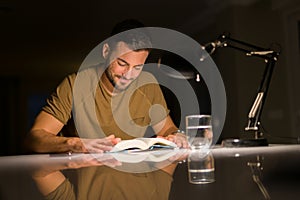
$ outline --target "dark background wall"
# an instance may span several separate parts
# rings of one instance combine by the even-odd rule
[[[212,41],[225,31],[230,32],[232,37],[263,47],[268,47],[273,43],[279,43],[282,47],[282,52],[276,65],[262,119],[262,123],[267,133],[281,138],[270,137],[270,142],[280,142],[295,143],[300,134],[299,130],[300,108],[299,103],[300,97],[297,86],[299,85],[299,38],[300,2],[295,0],[198,0],[188,0],[183,2],[154,0],[150,1],[83,1],[79,2],[69,1],[50,1],[42,2],[34,0],[22,1],[14,0],[0,1],[0,85],[1,89],[0,132],[0,155],[22,154],[21,146],[22,140],[29,128],[35,115],[43,104],[45,98],[66,75],[77,70],[83,60],[93,48],[109,36],[109,32],[115,23],[127,18],[138,18],[148,26],[164,27],[176,30],[188,35],[202,44]],[[265,64],[261,59],[249,58],[240,52],[225,48],[219,50],[212,56],[221,72],[227,93],[227,115],[224,129],[220,138],[237,137],[242,133],[247,121],[247,115],[256,92]]]

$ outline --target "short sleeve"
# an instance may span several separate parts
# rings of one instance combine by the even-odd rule
[[[75,72],[74,74],[67,76],[59,85],[56,89],[47,100],[47,104],[43,107],[43,111],[44,111],[50,114],[66,125],[68,121],[71,117],[72,111],[72,87],[73,87],[76,76]]]

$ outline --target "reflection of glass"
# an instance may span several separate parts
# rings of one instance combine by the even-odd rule
[[[193,149],[207,149],[211,146],[212,142],[213,134],[212,129],[211,116],[209,115],[188,115],[190,116],[186,116],[186,135],[188,139],[189,146]]]
[[[188,170],[189,182],[193,184],[202,184],[211,183],[215,181],[215,176],[214,172],[215,170],[214,163],[214,159],[212,154],[210,151],[194,150],[195,151],[191,151],[191,152],[188,159]]]

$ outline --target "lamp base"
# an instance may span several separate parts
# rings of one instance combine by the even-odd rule
[[[258,138],[256,139],[226,139],[222,141],[221,146],[226,147],[249,147],[264,146],[268,146],[268,142],[267,139],[263,138]]]

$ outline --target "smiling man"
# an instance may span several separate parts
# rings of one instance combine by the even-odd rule
[[[105,72],[110,82],[116,91],[114,92],[119,92],[125,90],[130,84],[134,80],[139,76],[142,71],[145,62],[149,53],[149,51],[145,49],[140,50],[136,51],[130,51],[130,47],[124,42],[119,42],[116,46],[114,51],[110,54],[110,47],[107,43],[103,47],[103,57],[108,60],[110,64]],[[117,57],[114,55],[121,52],[129,52],[124,54]]]
[[[148,53],[148,52],[144,51],[146,52],[136,53],[130,53],[133,54],[137,54],[136,56],[134,55],[126,55],[122,57],[117,58],[106,71],[106,75],[107,75],[110,81],[116,90],[121,91],[125,90],[130,84],[140,73],[142,69],[143,64],[139,64],[139,63],[143,63],[144,57],[145,59]],[[136,57],[138,59],[132,60],[134,61],[128,60],[132,57]],[[132,63],[138,63],[136,64],[130,64]]]
[[[102,56],[105,62],[93,67],[67,76],[48,99],[47,103],[37,117],[34,124],[26,138],[25,142],[28,149],[33,152],[49,153],[54,152],[98,152],[109,151],[117,143],[122,139],[130,139],[144,136],[147,128],[151,127],[156,135],[164,137],[176,143],[180,147],[188,147],[185,138],[180,135],[174,134],[177,129],[169,115],[169,111],[160,88],[158,84],[154,84],[151,80],[149,84],[142,84],[150,76],[142,71],[145,62],[149,54],[151,45],[150,37],[144,32],[137,29],[119,37],[115,37],[102,45]],[[75,124],[72,115],[72,110],[76,109],[78,105],[74,102],[74,86],[80,73],[85,73],[93,70],[98,77],[95,91],[90,88],[83,88],[87,95],[83,96],[83,98],[92,96],[94,102],[79,102],[80,106],[87,106],[94,105],[93,110],[95,113],[96,119],[94,123],[87,113],[87,109],[82,113],[75,112],[79,118],[75,118]],[[139,21],[132,20],[128,20],[120,23],[114,28],[112,36],[124,31],[142,27]],[[88,128],[84,128],[89,124],[93,127],[95,123],[100,126],[101,133],[92,134]],[[90,81],[91,77],[84,77],[85,80]],[[76,125],[83,124],[83,129]],[[88,132],[86,135],[81,132]]]

